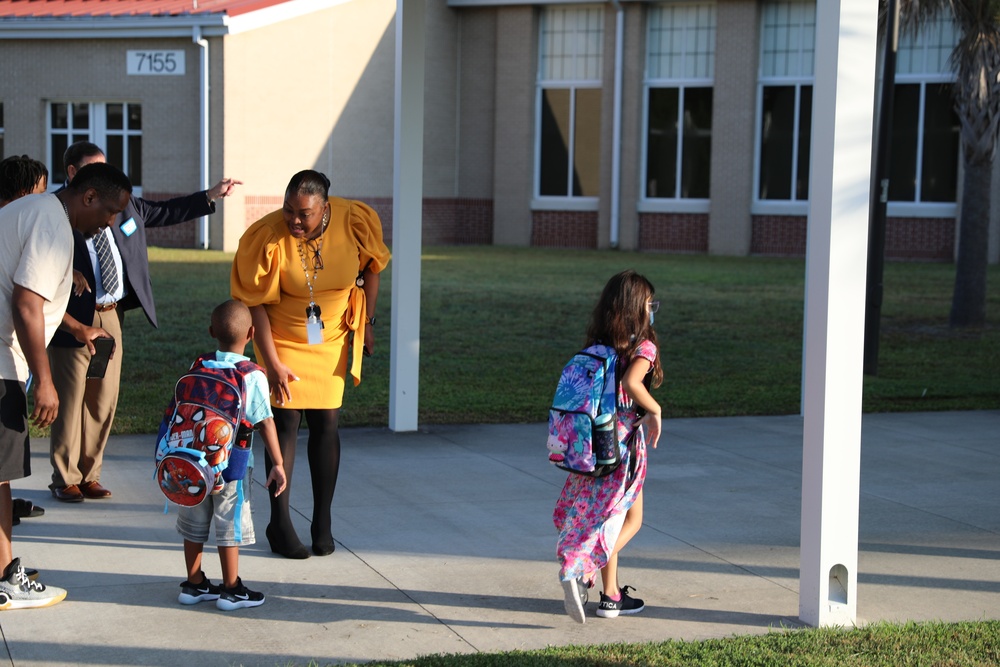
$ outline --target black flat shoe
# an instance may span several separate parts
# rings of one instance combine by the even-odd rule
[[[329,542],[322,541],[320,542],[314,541],[312,544],[312,552],[318,556],[326,556],[335,552],[335,544],[331,538]]]
[[[310,557],[309,550],[300,542],[296,545],[288,545],[277,538],[269,523],[265,531],[266,536],[272,552],[289,559],[306,559]]]
[[[317,536],[311,526],[312,546],[312,552],[318,556],[326,556],[335,552],[335,544],[332,535],[328,534],[323,536]]]

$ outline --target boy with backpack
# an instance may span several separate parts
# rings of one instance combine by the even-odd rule
[[[179,508],[176,530],[184,537],[184,550],[188,579],[182,583],[178,601],[186,605],[215,600],[217,609],[228,611],[246,607],[255,607],[264,603],[264,594],[246,588],[238,575],[239,546],[255,544],[250,498],[252,461],[248,461],[247,471],[241,479],[225,482],[220,491],[194,506]],[[213,309],[209,334],[219,342],[219,349],[212,355],[202,355],[191,368],[236,368],[236,378],[241,379],[243,420],[261,431],[268,454],[274,463],[265,483],[268,490],[274,482],[274,495],[280,495],[287,483],[269,402],[268,383],[264,371],[242,354],[253,337],[254,329],[249,309],[239,301],[229,300]],[[203,547],[213,523],[221,565],[223,581],[221,587],[212,584],[201,569]]]

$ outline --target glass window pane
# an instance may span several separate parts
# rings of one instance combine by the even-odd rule
[[[128,112],[128,129],[135,130],[139,130],[142,128],[141,105],[139,104],[127,104]]]
[[[134,135],[128,137],[128,156],[127,173],[134,187],[142,187],[142,140],[141,136]]]
[[[83,103],[71,103],[72,125],[74,129],[86,129],[90,127],[89,118],[89,104]]]
[[[124,128],[123,104],[117,103],[110,103],[106,105],[106,125],[109,130],[120,130]]]
[[[50,182],[53,184],[62,184],[66,182],[67,177],[63,160],[64,154],[69,145],[68,138],[65,134],[52,134],[50,139],[51,143],[50,172],[51,170]]]
[[[539,79],[544,81],[599,80],[601,76],[603,41],[603,7],[558,7],[550,6],[545,8],[540,24]]]
[[[539,180],[539,195],[544,196],[568,196],[568,185],[570,114],[570,91],[563,89],[549,89],[542,92]]]
[[[951,84],[930,84],[926,86],[925,97],[924,135],[921,177],[921,201],[930,202],[956,202],[957,172],[959,149],[959,121],[955,112],[951,92]]]
[[[760,180],[758,193],[760,199],[786,200],[791,198],[791,181],[793,138],[795,123],[795,86],[768,86],[763,89],[763,98],[761,119]]]
[[[800,86],[800,100],[798,124],[798,144],[797,167],[795,190],[795,199],[804,201],[809,199],[809,174],[810,162],[811,128],[812,86]]]
[[[894,201],[914,202],[916,198],[917,163],[920,86],[916,84],[897,84],[894,88],[893,113],[892,119],[889,173],[890,177],[889,188],[889,200]]]
[[[63,129],[68,128],[68,105],[64,103],[52,103],[50,106],[50,111],[51,127],[55,129]]]
[[[762,42],[761,65],[762,77],[812,76],[814,67],[813,63],[815,36],[815,2],[798,0],[767,1],[763,8],[761,38]]]
[[[681,173],[681,196],[685,198],[709,198],[712,113],[712,104],[713,92],[711,88],[686,88],[684,96],[682,175]]]
[[[679,88],[655,88],[649,90],[647,146],[646,197],[655,198],[672,198],[676,196],[676,173],[678,137],[677,133],[679,100]]]
[[[106,138],[106,144],[104,148],[106,159],[108,163],[117,167],[125,171],[123,135],[108,135]]]
[[[599,197],[600,185],[601,98],[601,89],[578,89],[576,93],[574,151],[573,196]]]

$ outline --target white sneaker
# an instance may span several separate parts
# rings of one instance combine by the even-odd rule
[[[588,590],[580,578],[561,582],[564,592],[564,606],[567,613],[573,620],[581,624],[585,623],[585,615],[584,608],[589,596]]]
[[[68,593],[65,589],[52,586],[46,586],[37,581],[31,580],[20,563],[19,558],[14,558],[4,571],[0,583],[0,610],[38,608],[50,606],[62,601]]]

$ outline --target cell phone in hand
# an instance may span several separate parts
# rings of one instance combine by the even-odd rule
[[[95,352],[92,356],[88,367],[86,377],[89,379],[102,379],[104,378],[111,355],[115,348],[116,344],[114,339],[110,337],[100,337],[93,340],[93,344],[95,348]]]

